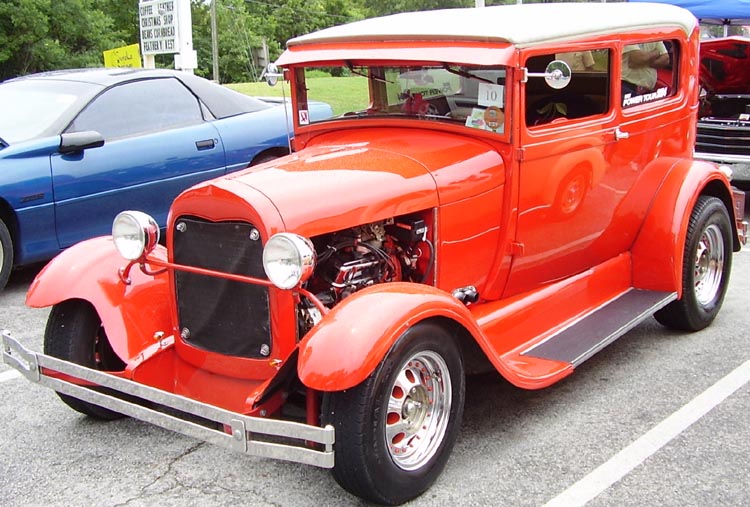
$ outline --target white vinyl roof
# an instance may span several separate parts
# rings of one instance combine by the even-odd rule
[[[681,29],[689,35],[697,24],[696,18],[687,10],[667,4],[625,3],[564,3],[509,5],[480,8],[451,9],[404,13],[369,19],[329,28],[291,39],[286,45],[291,48],[316,43],[338,43],[353,41],[442,40],[498,42],[524,46],[556,41],[575,39],[583,36],[615,34],[634,30],[668,26]]]

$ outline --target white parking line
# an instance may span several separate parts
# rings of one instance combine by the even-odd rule
[[[10,371],[0,372],[0,383],[14,379],[22,376],[19,371],[13,370],[8,370]]]
[[[642,463],[648,458],[736,391],[750,381],[750,360],[748,360],[656,426],[556,497],[547,502],[544,507],[575,507],[582,506],[608,488]]]

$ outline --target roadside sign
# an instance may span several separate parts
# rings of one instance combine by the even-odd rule
[[[104,62],[104,67],[129,67],[140,68],[141,66],[140,46],[136,43],[131,45],[125,46],[109,50],[103,52]]]
[[[174,0],[142,0],[139,5],[139,10],[141,45],[142,54],[147,55],[171,53],[176,53],[180,52],[177,6],[178,2]]]

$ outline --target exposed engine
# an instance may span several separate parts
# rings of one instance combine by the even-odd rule
[[[313,238],[317,259],[315,272],[305,286],[327,307],[331,308],[350,295],[373,284],[399,281],[426,282],[431,277],[434,248],[429,238],[427,222],[416,214],[363,225]],[[310,329],[321,317],[309,302],[301,306],[301,334]]]
[[[702,88],[695,149],[696,157],[732,166],[732,184],[740,188],[750,189],[750,145],[746,142],[750,134],[750,67],[747,63],[750,56],[750,42],[747,38],[731,37],[700,40],[700,79]]]
[[[710,119],[723,120],[736,123],[747,122],[750,115],[750,94],[722,95],[711,95],[701,96],[701,105],[700,116],[704,119]]]

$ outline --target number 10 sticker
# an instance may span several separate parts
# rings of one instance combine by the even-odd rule
[[[478,105],[487,107],[491,106],[495,106],[500,108],[504,107],[504,85],[499,85],[487,83],[479,83],[478,92]]]

